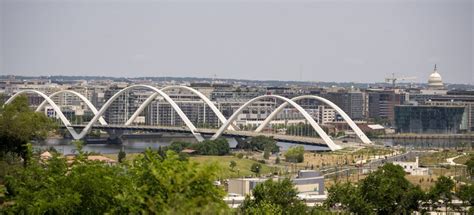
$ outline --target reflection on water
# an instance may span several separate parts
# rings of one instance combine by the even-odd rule
[[[143,152],[146,148],[157,149],[161,146],[167,146],[172,142],[179,139],[185,141],[195,142],[195,138],[170,138],[162,137],[160,138],[151,138],[129,139],[124,139],[122,144],[100,143],[102,144],[86,144],[83,148],[84,151],[90,152],[94,152],[104,154],[114,154],[119,152],[122,147],[126,153],[136,153]],[[39,142],[34,143],[34,148],[45,149],[53,147],[59,152],[63,154],[71,154],[75,153],[76,148],[74,144],[70,143],[74,140],[68,139],[46,139],[45,141]],[[320,151],[326,151],[329,149],[326,147],[307,145],[303,145],[305,150]],[[296,144],[283,142],[278,142],[277,144],[282,151],[286,151],[289,147]],[[228,141],[231,148],[235,148],[237,141],[233,138],[227,138]]]

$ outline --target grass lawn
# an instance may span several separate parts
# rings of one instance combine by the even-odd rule
[[[370,157],[372,158],[377,155],[380,156],[384,155],[388,155],[394,152],[394,150],[385,148],[375,147],[371,147],[367,148],[364,148],[357,150],[353,148],[345,149],[332,152],[305,152],[304,165],[309,166],[313,166],[319,168],[325,166],[330,166],[339,165],[347,163],[348,164],[355,164],[355,162],[362,160],[366,160]]]
[[[200,164],[204,164],[215,163],[219,166],[221,170],[220,170],[219,174],[221,178],[238,178],[238,177],[254,175],[254,173],[250,171],[251,165],[258,162],[244,158],[240,159],[234,156],[194,156],[189,158],[190,160]],[[269,174],[274,167],[270,167],[264,164],[260,164],[262,165],[262,169],[260,174]],[[229,165],[232,160],[236,162],[237,166],[232,171]]]
[[[444,152],[438,152],[430,153],[420,157],[420,164],[423,165],[433,165],[441,163],[445,163],[448,161],[445,159],[449,158],[454,157],[458,155],[458,153],[453,151],[448,151]]]
[[[189,157],[189,160],[195,162],[199,164],[205,164],[216,163],[220,168],[219,177],[224,179],[227,178],[235,178],[254,175],[254,173],[250,171],[250,169],[253,163],[259,163],[249,159],[241,158],[243,159],[236,158],[238,157],[227,155],[229,156],[193,156]],[[262,167],[261,174],[263,175],[271,173],[272,168],[275,168],[261,163]],[[131,161],[142,153],[132,153],[126,155],[126,161]],[[103,156],[116,160],[117,160],[117,154],[103,154]],[[232,171],[229,165],[232,160],[236,162],[237,166]]]
[[[455,163],[460,164],[464,164],[470,159],[471,158],[469,157],[474,155],[474,153],[471,152],[470,154],[464,155],[453,160]]]

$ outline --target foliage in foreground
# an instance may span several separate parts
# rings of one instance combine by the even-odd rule
[[[240,208],[240,212],[243,214],[304,214],[308,213],[308,209],[304,202],[297,198],[297,191],[294,187],[290,179],[287,178],[279,181],[274,181],[270,179],[262,183],[257,185],[252,191],[253,195],[253,199],[247,196],[244,201]]]
[[[117,165],[108,165],[103,163],[88,161],[81,155],[70,165],[65,159],[55,155],[50,160],[43,162],[33,158],[25,168],[21,168],[7,178],[6,182],[7,192],[7,200],[12,205],[1,209],[6,213],[41,214],[47,213],[58,214],[84,213],[88,214],[119,213],[148,213],[171,214],[218,212],[227,212],[227,206],[223,201],[224,191],[212,184],[215,178],[216,167],[212,165],[199,165],[186,161],[180,160],[176,153],[169,151],[164,159],[155,152],[147,150],[144,155],[139,157],[129,164]]]
[[[415,186],[408,181],[405,177],[405,173],[401,166],[390,164],[384,165],[376,171],[370,174],[356,185],[349,183],[339,183],[328,189],[328,197],[324,204],[327,209],[335,208],[357,214],[409,214],[415,211],[422,212],[429,210],[435,209],[441,206],[445,207],[449,207],[454,195],[456,195],[467,205],[473,203],[474,189],[474,185],[463,185],[458,193],[453,194],[454,183],[451,179],[443,176],[439,177],[435,185],[427,192],[423,192],[419,186]]]
[[[42,113],[32,111],[28,104],[28,100],[26,96],[19,96],[11,103],[7,105],[0,105],[0,157],[2,157],[8,153],[13,153],[19,155],[25,160],[26,158],[26,144],[33,139],[43,139],[47,137],[48,132],[55,128],[55,124],[46,116]]]

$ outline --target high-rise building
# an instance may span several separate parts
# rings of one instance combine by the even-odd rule
[[[365,118],[364,115],[364,94],[363,92],[355,91],[341,91],[337,92],[329,92],[326,94],[321,95],[334,103],[338,106],[347,114],[354,120],[360,120]]]
[[[151,91],[147,90],[132,90],[121,95],[112,103],[106,111],[104,115],[104,119],[110,124],[124,124],[133,114],[138,108],[152,93]],[[112,86],[107,90],[105,91],[104,96],[105,102],[109,99],[115,94],[128,86],[125,84],[119,84]]]
[[[447,134],[458,133],[463,130],[467,130],[467,122],[466,107],[462,106],[425,106],[427,105],[418,106],[400,105],[395,107],[395,123],[396,131],[400,133],[443,133]]]
[[[388,120],[389,124],[393,124],[394,120],[394,107],[397,105],[401,105],[405,103],[406,94],[397,90],[368,89],[367,91],[368,97],[368,117],[374,119],[383,119]]]

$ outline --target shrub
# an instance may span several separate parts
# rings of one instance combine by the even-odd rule
[[[302,146],[291,146],[285,154],[285,158],[287,162],[289,162],[300,163],[304,161],[304,147]]]
[[[261,171],[262,165],[259,163],[253,163],[250,170],[258,175]]]

